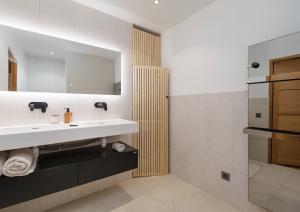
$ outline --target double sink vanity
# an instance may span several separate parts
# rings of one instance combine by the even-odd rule
[[[41,197],[50,194],[68,189],[114,175],[137,168],[138,164],[138,150],[125,144],[126,148],[123,152],[117,152],[112,149],[112,144],[109,144],[104,148],[98,145],[84,147],[70,150],[66,150],[49,153],[41,154],[38,163],[36,170],[28,176],[11,178],[7,177],[0,177],[0,187],[3,192],[0,193],[0,208],[4,208],[8,206]],[[135,133],[138,132],[138,123],[131,121],[120,119],[113,119],[109,120],[97,120],[93,121],[77,122],[70,124],[52,124],[32,125],[0,128],[0,151],[5,151],[15,149],[37,146],[42,146],[66,144],[73,141],[77,141],[89,139]]]
[[[138,133],[138,123],[121,119],[99,120],[76,122],[72,122],[73,113],[69,110],[75,105],[81,104],[82,98],[78,95],[122,95],[122,56],[121,51],[103,48],[98,46],[93,46],[29,31],[0,25],[0,49],[2,61],[0,65],[0,92],[17,93],[21,92],[34,102],[21,102],[36,117],[35,122],[39,122],[39,117],[50,117],[51,124],[46,124],[6,127],[0,127],[0,153],[5,154],[4,164],[1,168],[2,161],[0,156],[0,170],[4,176],[0,176],[0,209],[19,203],[27,201],[117,174],[137,168],[138,164],[138,150],[123,143],[117,145],[122,146],[122,151],[114,150],[116,144],[100,145],[96,139],[103,138],[101,142],[107,137],[134,133]],[[38,147],[40,152],[37,163],[35,162],[34,172],[10,176],[3,172],[4,166],[14,172],[22,166],[18,163],[24,159],[24,154],[20,154],[16,157],[9,158],[13,152],[34,149]],[[96,102],[83,109],[93,111],[95,116],[101,112],[105,113],[108,109],[106,102]],[[65,95],[64,104],[47,104],[52,97],[48,93]],[[32,92],[43,93],[42,98],[44,102],[36,102],[37,98]],[[63,124],[61,119],[63,106],[67,106]],[[69,93],[78,98],[76,103],[70,101]],[[79,114],[74,114],[76,120],[80,119]],[[8,161],[12,161],[14,168],[11,164],[7,165]],[[50,114],[53,110],[57,114]],[[85,99],[90,102],[90,97]],[[0,111],[0,115],[6,111]],[[130,107],[128,104],[123,107]]]
[[[6,127],[0,128],[0,151],[30,147],[34,146],[38,146],[56,144],[66,142],[88,139],[126,134],[129,134],[138,132],[138,125],[136,122],[120,119],[112,119],[110,120],[99,120],[91,121],[77,122],[70,124],[51,124],[31,125],[11,127]]]

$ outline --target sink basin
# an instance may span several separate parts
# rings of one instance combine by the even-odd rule
[[[40,125],[28,125],[22,126],[4,127],[0,128],[0,136],[2,135],[6,135],[23,133],[27,133],[41,131],[46,131],[59,129],[63,129],[65,126],[61,124],[54,125],[42,124]]]
[[[69,124],[51,124],[31,125],[8,127],[4,127],[0,128],[0,151],[28,147],[37,146],[67,142],[78,140],[89,139],[101,137],[135,133],[138,132],[138,123],[132,121],[121,119],[112,119],[108,120],[96,120],[90,121],[76,122]]]

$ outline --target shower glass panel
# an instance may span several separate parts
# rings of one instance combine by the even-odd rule
[[[249,61],[248,70],[249,97],[248,127],[243,131],[248,134],[249,182],[249,201],[274,212],[296,212],[300,211],[300,33],[295,33],[290,35],[257,44],[249,47]]]

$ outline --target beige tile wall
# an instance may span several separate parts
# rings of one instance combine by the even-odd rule
[[[269,128],[269,99],[268,97],[266,98],[249,98],[249,126],[254,127]],[[269,139],[265,138],[254,136],[249,136],[249,158],[259,161],[267,163],[268,161],[268,153],[269,149],[268,140]],[[256,113],[261,113],[261,118],[256,118]],[[259,94],[263,92],[258,92]]]
[[[197,95],[177,96],[170,97],[170,159],[171,173],[180,177],[208,192],[246,211],[260,210],[248,202],[248,147],[247,136],[243,134],[243,128],[247,126],[248,100],[247,92],[234,92],[232,93],[202,94]],[[221,170],[231,173],[231,182],[229,183],[221,179]]]

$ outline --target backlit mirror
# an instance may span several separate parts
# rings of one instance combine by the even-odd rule
[[[121,53],[119,52],[66,40],[17,29],[4,26],[0,26],[0,91],[7,91],[39,92],[62,93],[95,94],[121,95]]]

